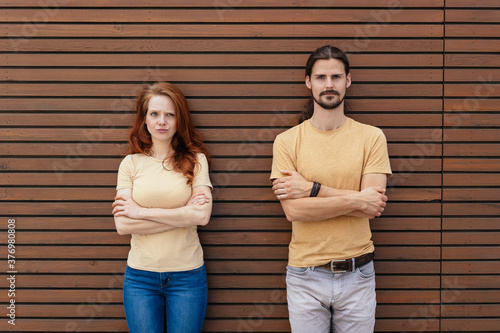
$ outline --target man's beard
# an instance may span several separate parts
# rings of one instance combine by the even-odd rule
[[[334,98],[332,101],[326,101],[328,102],[321,101],[321,96],[326,93],[333,93],[339,96],[341,95],[337,92],[333,90],[324,91],[320,93],[320,101],[317,100],[314,96],[311,89],[311,95],[314,101],[324,109],[329,110],[331,110],[337,108],[344,101],[345,95],[337,102],[336,102]]]

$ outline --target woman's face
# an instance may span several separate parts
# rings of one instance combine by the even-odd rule
[[[177,112],[174,103],[171,98],[161,95],[155,95],[150,99],[145,121],[147,129],[151,136],[153,143],[167,142],[170,143],[177,129]]]

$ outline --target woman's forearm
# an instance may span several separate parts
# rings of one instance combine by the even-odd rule
[[[197,205],[189,205],[177,208],[170,209],[154,208],[145,208],[141,209],[141,217],[146,220],[169,225],[175,227],[184,227],[202,225],[206,225],[209,221],[212,207],[211,202],[199,206]]]
[[[177,227],[167,224],[148,220],[138,219],[133,219],[126,216],[118,216],[114,218],[115,224],[118,234],[122,235],[133,234],[151,234],[158,233],[175,229]]]

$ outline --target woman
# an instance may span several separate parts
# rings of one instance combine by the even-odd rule
[[[117,192],[113,206],[113,212],[116,228],[120,235],[131,234],[131,246],[124,278],[123,297],[127,323],[131,333],[157,332],[180,333],[200,332],[206,311],[208,290],[202,250],[197,233],[197,226],[208,224],[212,207],[211,184],[208,173],[209,155],[200,135],[193,127],[186,99],[180,90],[170,83],[159,82],[144,88],[137,98],[137,117],[129,138],[131,154],[125,157],[119,168]]]

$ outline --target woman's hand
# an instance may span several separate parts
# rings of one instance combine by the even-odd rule
[[[112,213],[115,217],[124,216],[128,217],[132,219],[143,219],[141,212],[144,208],[136,203],[130,196],[122,194],[118,194],[114,199],[116,199],[112,205],[113,209]]]
[[[205,193],[201,192],[196,192],[198,193],[194,193],[187,203],[186,206],[190,205],[201,206],[205,204],[210,202],[210,199]]]

